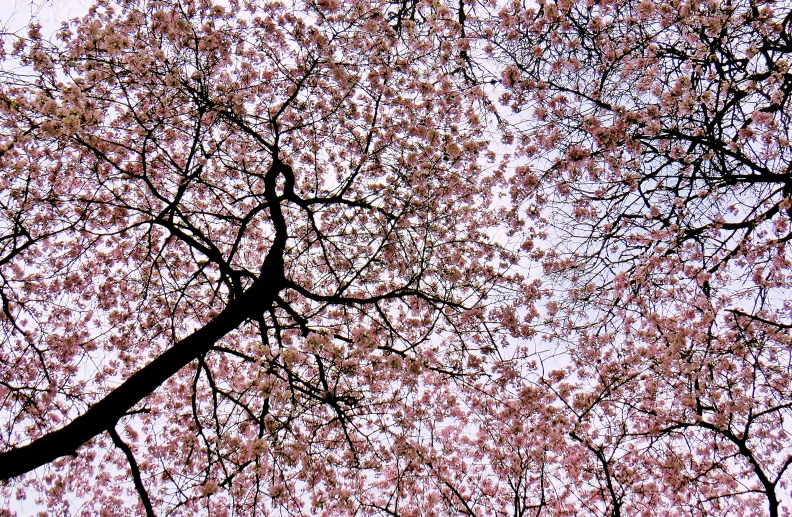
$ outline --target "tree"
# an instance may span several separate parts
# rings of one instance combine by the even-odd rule
[[[791,378],[789,112],[792,7],[780,1],[543,1],[534,5],[464,1],[229,3],[102,0],[50,42],[34,24],[27,35],[6,34],[0,92],[1,245],[0,474],[5,514],[24,496],[62,515],[306,515],[473,516],[780,515],[789,512]]]
[[[520,114],[514,133],[526,165],[516,168],[524,183],[513,193],[530,221],[528,248],[538,236],[554,243],[554,248],[534,253],[544,264],[546,274],[555,278],[556,299],[547,305],[557,339],[570,340],[570,366],[548,382],[570,410],[570,438],[588,451],[588,483],[579,496],[610,515],[636,514],[660,507],[697,515],[735,513],[779,516],[792,461],[792,438],[788,424],[792,391],[789,284],[790,196],[790,66],[792,10],[786,2],[719,2],[677,1],[660,3],[627,0],[610,2],[542,1],[529,10],[514,2],[502,11],[492,52],[504,61],[502,103]]]
[[[97,2],[84,18],[64,24],[56,43],[45,40],[34,24],[26,36],[8,34],[0,102],[2,197],[0,268],[3,343],[0,358],[0,472],[7,498],[36,494],[36,502],[59,514],[126,515],[129,504],[148,514],[261,515],[271,511],[343,513],[354,506],[394,513],[406,497],[398,480],[407,450],[424,435],[429,412],[420,403],[434,385],[451,385],[492,350],[501,331],[489,321],[507,301],[523,299],[520,276],[509,272],[517,257],[490,235],[499,224],[496,194],[505,182],[501,170],[486,166],[484,125],[473,106],[481,91],[457,80],[452,24],[438,5],[404,11],[387,3],[275,3],[143,2]]]

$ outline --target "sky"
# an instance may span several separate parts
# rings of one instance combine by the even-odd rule
[[[0,0],[0,30],[5,33],[23,31],[29,22],[34,19],[42,24],[42,31],[45,36],[49,36],[59,28],[62,21],[74,18],[86,13],[90,4],[89,0]]]

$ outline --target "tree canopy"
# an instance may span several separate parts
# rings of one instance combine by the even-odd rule
[[[792,454],[792,303],[789,298],[792,182],[789,117],[792,5],[782,1],[610,0],[517,2],[332,0],[303,1],[101,0],[49,38],[34,21],[25,31],[0,36],[0,515],[185,515],[558,516],[789,515]]]

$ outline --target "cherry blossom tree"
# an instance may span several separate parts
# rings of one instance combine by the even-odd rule
[[[466,516],[789,515],[792,409],[789,226],[791,211],[789,116],[792,5],[781,1],[610,0],[517,2],[372,1],[242,2],[99,0],[84,17],[70,22],[50,41],[34,23],[26,33],[3,33],[0,73],[0,401],[0,516],[44,508],[57,515],[311,515]]]
[[[520,150],[513,195],[528,222],[525,247],[540,262],[556,294],[545,306],[552,340],[565,343],[570,365],[546,376],[545,387],[556,393],[568,425],[567,454],[575,450],[575,466],[564,473],[582,481],[575,494],[578,504],[607,515],[651,514],[659,508],[671,515],[781,515],[792,463],[792,441],[789,424],[792,389],[789,286],[790,194],[789,97],[792,8],[787,2],[761,1],[704,2],[619,0],[610,2],[541,1],[529,8],[516,3],[505,6],[491,32],[490,52],[504,63],[502,104],[518,114],[508,136]]]
[[[0,474],[6,515],[26,497],[58,514],[99,515],[242,515],[375,512],[398,513],[402,507],[416,508],[421,493],[407,494],[402,479],[410,478],[410,456],[428,429],[428,402],[449,408],[457,385],[495,350],[503,330],[491,320],[532,302],[513,268],[518,256],[494,235],[502,220],[496,194],[505,190],[505,174],[487,158],[487,138],[479,109],[484,93],[459,73],[458,22],[443,5],[401,6],[375,2],[243,3],[132,1],[98,1],[85,17],[64,24],[55,41],[47,41],[36,24],[25,35],[5,34],[0,109],[2,351],[0,357]]]

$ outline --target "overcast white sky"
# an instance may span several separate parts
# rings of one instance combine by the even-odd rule
[[[80,16],[86,13],[90,4],[90,0],[0,0],[0,30],[7,32],[15,32],[24,29],[33,18],[37,20],[42,24],[44,36],[49,36],[57,30],[62,22],[72,18]]]

